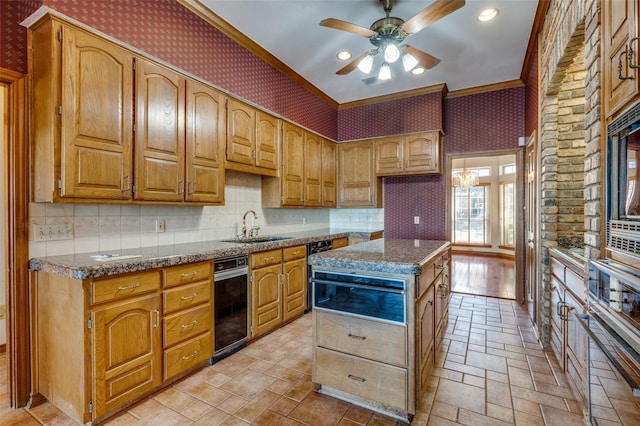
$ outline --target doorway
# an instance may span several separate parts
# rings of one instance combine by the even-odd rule
[[[505,150],[506,151],[457,154],[447,156],[447,171],[448,211],[447,232],[452,243],[452,291],[462,293],[511,299],[524,303],[525,291],[522,276],[523,272],[522,263],[523,256],[522,235],[523,218],[521,213],[523,201],[521,197],[523,156],[521,150]]]

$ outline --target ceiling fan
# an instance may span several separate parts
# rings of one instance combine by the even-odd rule
[[[386,80],[391,79],[391,72],[389,64],[395,62],[401,57],[404,69],[408,72],[419,66],[424,70],[435,67],[441,60],[425,52],[407,44],[402,44],[407,37],[414,34],[465,5],[465,0],[437,0],[418,13],[407,21],[400,18],[390,16],[392,5],[392,0],[381,0],[386,17],[375,21],[369,29],[340,19],[330,18],[321,21],[319,25],[360,35],[368,38],[375,47],[360,55],[335,73],[339,75],[345,75],[357,68],[368,75],[373,67],[374,57],[380,53],[384,53],[384,60],[377,79]]]

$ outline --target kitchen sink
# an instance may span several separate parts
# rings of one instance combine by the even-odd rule
[[[240,243],[247,244],[260,243],[277,241],[284,240],[292,239],[293,237],[269,236],[263,236],[265,237],[242,238],[231,239],[225,240],[220,240],[223,242]]]

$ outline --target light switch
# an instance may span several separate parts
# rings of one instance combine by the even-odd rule
[[[420,219],[419,216],[414,216],[414,224],[418,224],[420,223]]]

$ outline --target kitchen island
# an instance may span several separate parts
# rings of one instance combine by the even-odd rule
[[[386,238],[309,256],[308,263],[313,267],[313,353],[312,380],[321,385],[322,392],[410,422],[427,387],[427,379],[443,340],[448,321],[450,262],[450,242],[444,241],[391,239]]]

